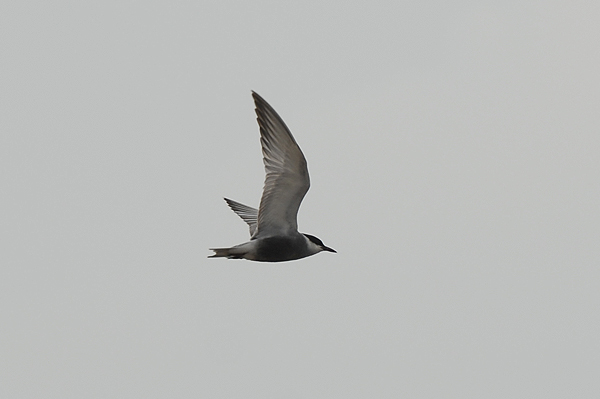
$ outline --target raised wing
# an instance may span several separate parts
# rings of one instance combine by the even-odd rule
[[[248,206],[237,202],[227,198],[224,198],[230,208],[239,216],[249,225],[250,235],[253,236],[257,229],[258,219],[258,210],[254,208]]]
[[[269,236],[297,231],[297,215],[300,204],[309,188],[310,183],[306,160],[290,131],[274,109],[261,97],[257,93],[252,92],[256,107],[257,120],[260,128],[262,150],[266,176],[258,214],[258,225],[255,237],[264,236]]]

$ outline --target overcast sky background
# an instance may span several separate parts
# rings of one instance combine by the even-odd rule
[[[8,0],[0,4],[0,398],[600,398],[600,52],[599,3],[595,1],[328,1],[150,1],[54,2]],[[288,123],[307,159],[313,184],[299,212],[300,231],[316,235],[336,251],[281,265],[208,258],[208,248],[235,245],[248,239],[247,225],[226,207],[223,196],[258,207],[264,176],[251,89],[262,95]]]

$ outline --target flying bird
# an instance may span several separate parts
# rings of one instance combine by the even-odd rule
[[[306,159],[287,126],[273,108],[258,93],[252,92],[255,104],[266,176],[259,210],[226,198],[225,200],[231,209],[248,224],[251,236],[250,241],[228,248],[210,248],[214,253],[210,258],[223,257],[231,259],[245,259],[266,262],[276,262],[294,260],[313,255],[322,251],[337,252],[327,246],[318,238],[312,235],[299,233],[297,227],[297,215],[299,207],[310,186],[310,182]]]

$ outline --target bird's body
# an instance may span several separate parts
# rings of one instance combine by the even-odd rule
[[[325,246],[322,241],[311,235],[297,232],[297,213],[301,202],[310,186],[307,164],[303,154],[289,130],[283,121],[271,106],[255,92],[253,92],[258,123],[260,127],[261,143],[266,174],[265,182],[259,210],[226,198],[229,207],[249,225],[251,241],[233,247],[211,249],[216,253],[210,257],[226,257],[232,259],[244,259],[268,262],[275,262],[299,259],[322,251],[337,252]]]

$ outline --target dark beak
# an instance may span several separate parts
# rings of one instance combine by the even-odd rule
[[[333,249],[328,247],[327,247],[323,245],[322,248],[325,251],[334,252],[332,253],[336,253],[338,252]]]

